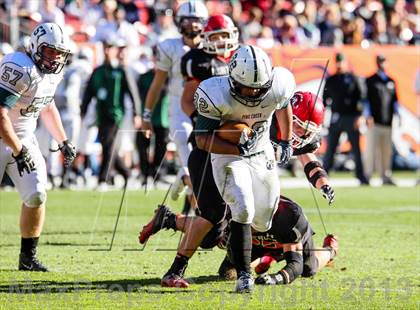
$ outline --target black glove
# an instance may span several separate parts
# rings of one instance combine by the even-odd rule
[[[70,167],[72,163],[76,156],[76,150],[72,143],[67,140],[65,140],[62,144],[58,146],[59,150],[60,150],[64,157],[64,163],[65,167]]]
[[[334,202],[335,198],[335,193],[334,191],[330,185],[323,185],[320,189],[321,192],[323,196],[328,202],[329,206],[330,205]]]
[[[278,163],[280,167],[285,167],[289,161],[292,155],[293,151],[292,144],[291,146],[291,141],[285,140],[280,140],[279,145],[281,149],[281,153],[279,162]]]
[[[284,282],[283,277],[281,273],[276,273],[278,274],[264,274],[259,276],[255,279],[255,283],[261,285],[273,285],[284,284]]]
[[[253,131],[253,129],[251,135],[247,135],[246,130],[242,131],[239,143],[237,146],[238,147],[240,156],[246,156],[244,157],[251,155],[251,153],[250,153],[252,149],[255,145],[257,141],[258,137],[258,136],[257,132]]]
[[[27,148],[23,145],[22,144],[22,148],[20,152],[17,156],[12,155],[16,162],[20,177],[21,176],[22,177],[25,171],[25,169],[28,174],[32,171],[36,171],[35,164]]]

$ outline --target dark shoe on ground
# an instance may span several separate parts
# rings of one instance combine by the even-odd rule
[[[33,255],[29,256],[23,253],[20,253],[19,261],[19,265],[18,269],[21,271],[27,271],[44,272],[48,272],[48,268],[41,263],[37,258],[35,255]]]
[[[382,185],[384,185],[397,186],[397,185],[392,178],[386,177],[388,178],[383,178],[382,181]]]

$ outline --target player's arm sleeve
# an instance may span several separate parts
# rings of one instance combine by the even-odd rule
[[[211,99],[206,88],[201,83],[194,94],[194,103],[197,110],[198,114],[196,125],[196,135],[200,135],[207,134],[220,127],[220,125],[222,112]]]
[[[172,59],[169,52],[170,50],[170,46],[166,40],[162,42],[157,46],[157,55],[156,68],[166,72],[169,72],[172,66]]]
[[[124,69],[125,76],[124,83],[124,87],[129,95],[131,100],[133,113],[133,116],[140,115],[141,107],[141,102],[139,93],[138,88],[133,75],[127,68]]]
[[[296,84],[294,76],[290,71],[284,68],[278,67],[280,68],[276,68],[275,72],[279,72],[276,74],[278,74],[280,78],[276,79],[281,85],[282,83],[282,91],[279,95],[278,99],[277,100],[277,109],[282,109],[286,108],[289,104],[290,99],[293,95],[294,91],[296,87]],[[273,87],[278,87],[278,85],[273,85]]]
[[[286,266],[279,271],[279,274],[281,274],[283,279],[283,284],[288,284],[292,282],[303,273],[303,269],[304,265],[303,257],[301,253],[293,251],[288,251],[283,254],[286,261]]]
[[[202,58],[202,56],[197,49],[193,49],[184,55],[181,60],[181,72],[185,81],[195,80],[200,82],[204,80],[213,75],[210,67],[199,65],[204,64],[207,60]]]
[[[11,108],[16,104],[21,95],[25,93],[30,87],[31,83],[31,79],[29,75],[23,68],[16,64],[11,62],[6,62],[0,64],[0,105],[4,107]]]

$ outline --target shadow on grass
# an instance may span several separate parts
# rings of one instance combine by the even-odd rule
[[[23,280],[11,280],[8,282],[0,281],[0,293],[19,294],[47,294],[64,293],[87,292],[96,292],[100,291],[109,292],[139,292],[151,294],[164,294],[185,293],[194,292],[193,287],[187,290],[183,289],[179,289],[163,288],[160,286],[161,278],[129,279],[91,281],[86,279],[81,279],[69,282],[45,280],[33,280],[28,278]],[[202,284],[221,280],[218,276],[212,275],[186,278],[190,284]]]

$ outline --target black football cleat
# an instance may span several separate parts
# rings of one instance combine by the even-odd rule
[[[37,257],[33,255],[29,256],[23,253],[20,253],[19,261],[19,265],[18,269],[21,271],[28,271],[43,272],[47,272],[49,271],[47,267],[42,264],[37,258]]]
[[[171,228],[176,229],[175,219],[175,215],[169,208],[164,205],[159,205],[157,209],[155,210],[155,214],[151,221],[143,227],[143,228],[140,232],[138,239],[139,239],[140,244],[146,243],[148,239],[159,231],[164,228],[168,229]]]

